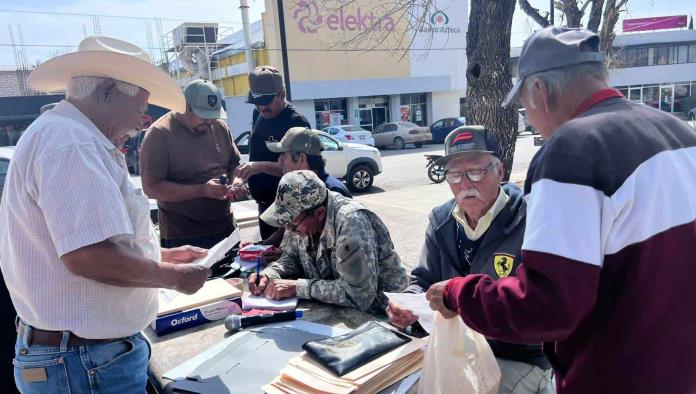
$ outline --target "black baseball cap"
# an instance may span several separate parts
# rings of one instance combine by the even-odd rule
[[[274,99],[276,95],[284,90],[283,79],[279,70],[272,66],[258,66],[248,75],[249,87],[248,97],[246,102],[257,105],[268,105]]]
[[[457,157],[472,153],[487,153],[499,158],[501,156],[499,143],[497,137],[481,125],[467,126],[458,127],[449,133],[445,139],[445,156],[435,161],[436,165],[444,166],[451,160]]]

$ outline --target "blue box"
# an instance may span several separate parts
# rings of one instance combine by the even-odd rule
[[[223,319],[230,315],[242,313],[242,302],[240,296],[235,296],[185,311],[177,312],[157,317],[155,321],[151,323],[151,327],[156,333],[159,336],[182,330]]]

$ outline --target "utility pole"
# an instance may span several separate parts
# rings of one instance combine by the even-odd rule
[[[250,27],[249,18],[249,9],[248,0],[240,0],[240,9],[242,17],[242,21],[244,36],[245,48],[245,54],[248,73],[251,73],[255,67],[252,50],[252,43]]]
[[[554,0],[550,0],[549,20],[549,24],[552,25],[554,25]]]
[[[288,57],[286,36],[283,4],[282,0],[277,0],[278,17],[282,59],[285,84],[286,92],[286,99],[291,102],[291,88],[289,66],[288,61]]]

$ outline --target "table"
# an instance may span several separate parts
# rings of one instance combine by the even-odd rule
[[[226,337],[227,331],[224,326],[224,319],[214,322],[158,337],[150,327],[143,332],[152,345],[152,353],[150,363],[150,374],[157,389],[161,391],[166,391],[166,385],[171,381],[161,378],[164,373],[222,341]],[[353,308],[341,307],[317,302],[301,300],[298,304],[298,308],[304,311],[303,320],[337,327],[353,329],[370,320],[384,320]],[[245,279],[242,285],[245,292],[247,288]]]

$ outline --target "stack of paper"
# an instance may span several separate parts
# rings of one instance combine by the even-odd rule
[[[427,340],[412,337],[412,341],[383,355],[376,359],[340,377],[326,369],[305,353],[293,358],[276,379],[261,388],[268,394],[320,393],[343,394],[358,392],[374,393],[384,389],[422,368],[422,362]]]
[[[293,297],[280,300],[275,300],[262,296],[249,295],[242,298],[243,309],[246,311],[254,309],[259,309],[277,311],[287,311],[296,309],[298,301],[298,297]]]

